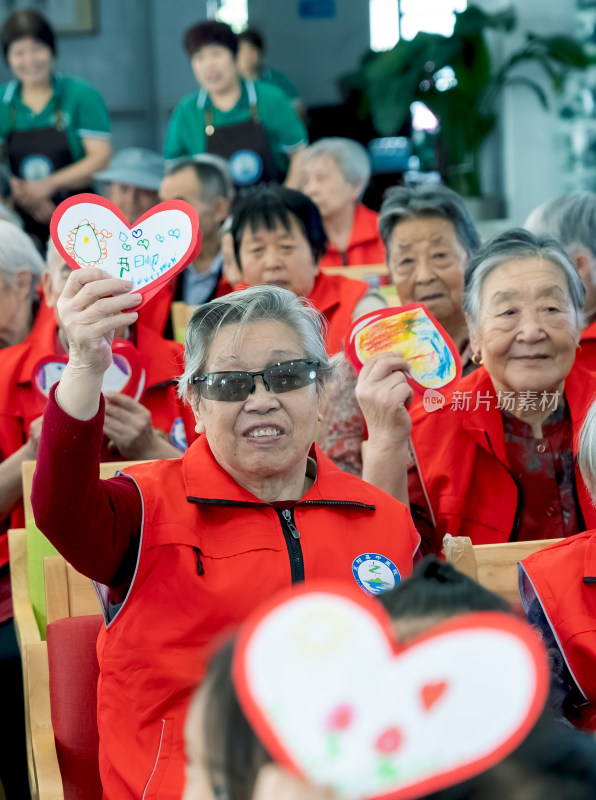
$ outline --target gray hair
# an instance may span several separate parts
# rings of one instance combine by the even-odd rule
[[[469,264],[464,277],[464,293],[463,308],[472,328],[477,325],[479,317],[482,291],[486,278],[496,269],[511,261],[535,258],[548,261],[562,271],[566,281],[569,297],[576,316],[578,326],[583,327],[583,314],[585,295],[585,288],[571,260],[561,245],[556,239],[546,236],[536,236],[525,229],[517,228],[504,232],[486,243]]]
[[[366,150],[359,142],[351,139],[338,137],[323,138],[308,146],[302,156],[302,164],[305,165],[317,157],[328,156],[332,159],[342,174],[346,182],[357,187],[362,195],[371,178],[371,166],[370,159]]]
[[[575,190],[541,205],[532,212],[526,221],[524,227],[536,235],[549,235],[559,240],[566,249],[570,251],[578,247],[584,247],[596,258],[596,193],[586,190]]]
[[[403,222],[423,218],[439,217],[447,220],[453,225],[457,238],[466,251],[469,259],[480,248],[480,238],[473,220],[463,199],[458,193],[440,184],[420,184],[415,186],[399,186],[388,189],[384,196],[379,215],[379,231],[386,249],[387,262],[389,258],[391,237],[396,226]]]
[[[596,400],[594,400],[591,405],[587,413],[581,428],[579,436],[579,443],[577,457],[577,462],[583,479],[595,505],[596,503]]]
[[[31,284],[30,298],[33,298],[41,276],[44,270],[44,261],[29,236],[19,226],[4,220],[0,220],[0,276],[5,285],[14,286],[17,274],[22,270],[30,272],[32,277]]]
[[[201,187],[201,197],[204,202],[212,202],[218,197],[233,199],[233,190],[228,162],[221,157],[211,154],[202,154],[189,158],[179,158],[167,165],[166,176],[173,175],[187,168],[193,169]]]
[[[317,390],[321,391],[325,382],[333,375],[334,369],[325,350],[326,320],[313,306],[290,291],[276,286],[255,286],[233,293],[199,306],[192,316],[186,332],[185,345],[185,371],[178,381],[178,395],[183,398],[187,396],[190,378],[204,373],[211,342],[220,329],[229,325],[238,325],[237,339],[241,338],[246,326],[259,321],[277,321],[284,324],[297,335],[304,350],[304,357],[320,362],[317,380]],[[200,391],[197,387],[196,392],[197,399]]]

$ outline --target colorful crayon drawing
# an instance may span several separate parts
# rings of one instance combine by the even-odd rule
[[[456,377],[457,368],[455,360],[446,342],[422,308],[414,308],[376,321],[365,327],[357,333],[354,342],[357,354],[361,362],[365,363],[373,354],[390,351],[399,351],[409,363],[412,378],[424,387],[437,389],[444,386]]]
[[[111,232],[106,229],[98,231],[94,223],[84,218],[76,227],[69,231],[65,248],[68,253],[79,265],[88,266],[100,264],[107,258],[107,245],[106,240],[112,236]]]

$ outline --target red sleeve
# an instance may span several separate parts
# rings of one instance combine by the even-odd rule
[[[127,477],[118,477],[103,481],[99,479],[100,453],[103,435],[104,401],[102,395],[100,408],[96,417],[88,421],[79,421],[65,414],[56,402],[54,388],[45,409],[32,492],[32,503],[36,524],[63,556],[81,573],[114,589],[117,594],[132,581],[139,545],[142,520],[142,500],[135,483]]]

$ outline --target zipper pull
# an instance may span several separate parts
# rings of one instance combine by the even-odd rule
[[[198,547],[193,547],[196,557],[197,570],[197,574],[200,576],[204,575],[204,568],[203,563],[201,557],[201,551]]]
[[[290,532],[295,539],[300,539],[300,533],[295,526],[292,519],[292,515],[290,510],[285,509],[281,511],[286,523],[288,528]]]

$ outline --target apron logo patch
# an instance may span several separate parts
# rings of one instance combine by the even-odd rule
[[[261,158],[254,150],[240,150],[233,154],[229,160],[231,175],[236,184],[247,185],[257,182],[260,178],[263,172],[263,162]]]
[[[365,553],[357,557],[352,563],[353,576],[360,587],[367,595],[373,596],[381,594],[391,589],[401,581],[401,575],[395,564],[389,559],[381,554]]]
[[[46,156],[42,154],[32,154],[24,159],[21,164],[20,170],[21,176],[24,180],[39,180],[48,177],[54,170],[54,166],[51,160]]]

